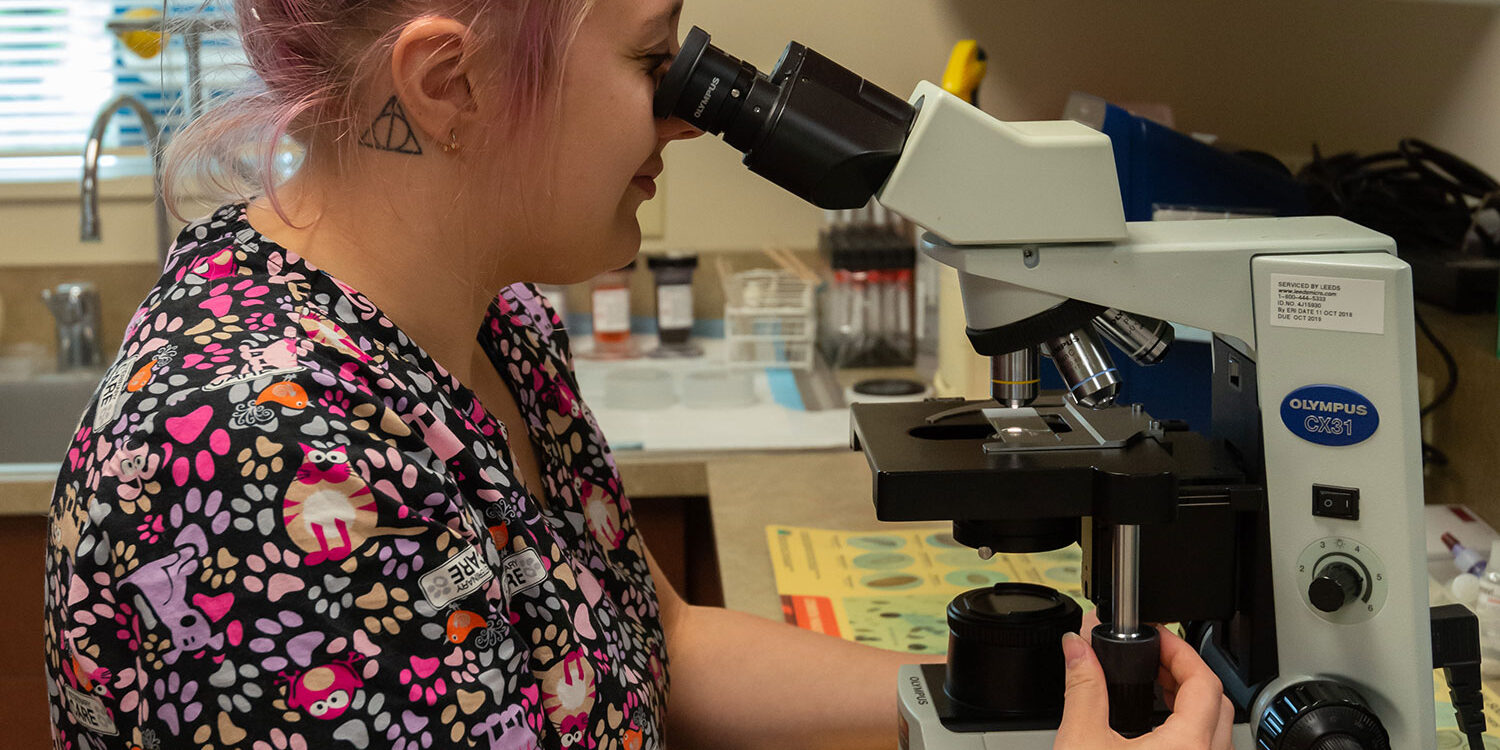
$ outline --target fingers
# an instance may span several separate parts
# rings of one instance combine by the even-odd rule
[[[1068,634],[1063,637],[1062,645],[1066,666],[1065,706],[1062,718],[1054,744],[1055,749],[1097,746],[1100,737],[1114,735],[1108,726],[1108,698],[1103,671],[1086,639],[1074,634]]]
[[[1186,642],[1159,626],[1164,692],[1169,698],[1173,713],[1158,731],[1189,739],[1192,747],[1229,748],[1233,712],[1222,692],[1222,686],[1218,678]]]
[[[1081,627],[1079,633],[1087,640],[1094,628],[1100,624],[1100,621],[1097,609],[1092,609],[1083,615]]]
[[[1233,705],[1227,697],[1221,695],[1221,702],[1218,722],[1215,727],[1213,736],[1210,746],[1211,750],[1233,750],[1232,741],[1232,736],[1234,713]]]
[[[1187,643],[1164,628],[1157,626],[1160,637],[1162,666],[1172,684],[1164,684],[1164,688],[1170,689],[1175,693],[1174,712],[1186,711],[1216,718],[1222,696],[1222,686],[1216,675]]]

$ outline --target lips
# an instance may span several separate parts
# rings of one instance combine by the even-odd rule
[[[642,190],[650,200],[656,194],[657,188],[655,180],[663,171],[664,165],[659,156],[646,163],[641,172],[633,177],[631,184]]]
[[[643,192],[648,200],[654,197],[657,191],[657,187],[653,176],[640,175],[631,180],[631,185],[637,188]]]

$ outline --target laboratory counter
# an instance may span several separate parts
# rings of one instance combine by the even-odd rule
[[[871,476],[863,455],[846,449],[825,451],[662,455],[622,452],[616,457],[628,495],[647,505],[655,498],[707,498],[725,606],[779,620],[780,609],[765,539],[767,524],[801,525],[827,528],[872,530],[889,525],[875,521],[871,495]],[[48,512],[53,478],[45,472],[34,471],[0,480],[0,517],[42,517]]]

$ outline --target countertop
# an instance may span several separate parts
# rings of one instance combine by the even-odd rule
[[[782,621],[780,598],[776,590],[765,527],[772,524],[869,531],[898,528],[904,525],[876,521],[872,497],[872,475],[862,453],[845,450],[723,458],[706,463],[710,510],[726,607]]]
[[[634,497],[708,497],[727,607],[781,620],[780,606],[765,540],[765,527],[771,523],[841,529],[875,530],[895,525],[876,522],[871,498],[871,475],[863,454],[847,450],[794,452],[663,454],[624,452],[616,455],[626,491]],[[48,513],[54,473],[38,471],[0,482],[0,516],[36,516]]]

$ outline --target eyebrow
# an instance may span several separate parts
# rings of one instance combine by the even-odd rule
[[[671,7],[655,14],[648,18],[642,26],[648,29],[651,29],[662,26],[669,26],[673,20],[680,16],[683,6],[682,0],[677,0]]]

